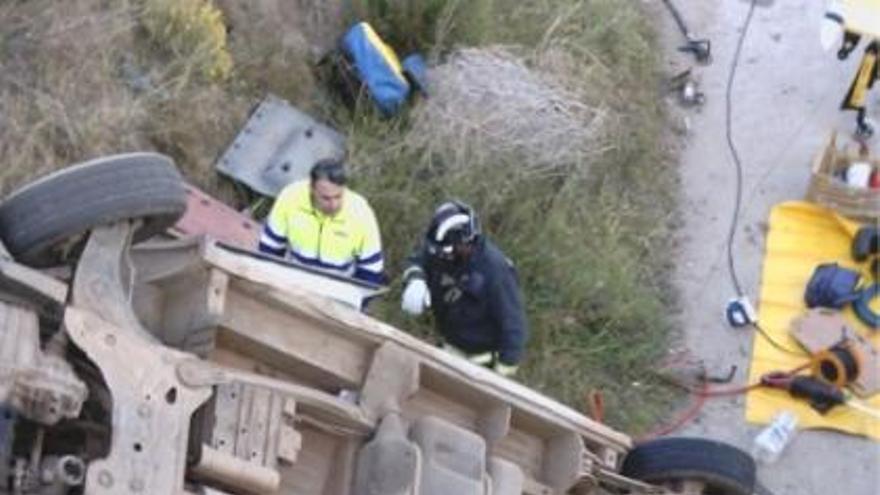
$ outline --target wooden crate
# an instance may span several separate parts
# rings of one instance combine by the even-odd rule
[[[839,149],[836,142],[836,133],[832,133],[827,143],[814,159],[811,177],[807,195],[808,200],[829,208],[843,215],[862,222],[877,222],[880,217],[880,189],[861,188],[849,186],[842,177],[844,169],[852,163],[861,161],[870,163],[875,169],[880,167],[880,157],[872,156],[860,156],[859,150],[851,149]]]

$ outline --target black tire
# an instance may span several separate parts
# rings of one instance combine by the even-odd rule
[[[58,246],[66,240],[80,236],[95,226],[127,219],[142,219],[142,224],[134,234],[134,242],[141,241],[163,231],[177,221],[186,209],[186,195],[182,177],[170,158],[156,153],[132,153],[104,157],[68,167],[41,178],[17,190],[0,205],[0,237],[12,255],[21,262],[36,267],[50,266],[59,262]]]
[[[706,439],[692,438],[663,438],[640,444],[629,452],[624,460],[621,472],[628,477],[656,484],[687,480],[699,480],[706,483],[705,493],[715,495],[753,495],[756,483],[756,466],[752,456],[730,445]]]

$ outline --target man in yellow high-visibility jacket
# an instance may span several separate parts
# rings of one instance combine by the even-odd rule
[[[289,257],[298,262],[311,267],[377,284],[384,283],[384,265],[379,228],[373,210],[362,196],[347,188],[344,164],[335,160],[323,160],[314,165],[310,172],[310,178],[290,184],[282,190],[273,206],[262,232],[259,244],[259,251],[281,257]]]

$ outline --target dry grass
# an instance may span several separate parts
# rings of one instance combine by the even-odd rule
[[[147,141],[137,134],[121,131],[137,126],[147,114],[146,106],[123,85],[114,83],[115,75],[111,70],[121,52],[133,44],[131,9],[124,6],[111,10],[97,9],[94,2],[75,1],[63,3],[63,8],[47,9],[44,2],[30,2],[3,9],[0,20],[4,32],[2,49],[5,56],[0,56],[0,157],[4,165],[0,177],[5,189],[25,179],[60,166],[69,161],[118,149],[135,149],[147,146]]]
[[[481,163],[514,161],[527,172],[534,175],[565,174],[572,166],[585,165],[608,148],[606,139],[607,112],[600,101],[594,104],[566,88],[576,86],[564,72],[529,66],[526,59],[512,47],[494,47],[460,49],[429,72],[430,97],[413,111],[412,127],[407,136],[410,145],[446,156],[446,162],[452,170]],[[533,58],[542,59],[541,53]]]
[[[264,32],[242,29],[229,43],[229,50],[245,60],[235,72],[217,54],[223,52],[225,31],[219,15],[204,1],[190,13],[204,28],[185,30],[181,11],[164,32],[155,27],[159,7],[173,10],[175,4],[154,0],[133,0],[107,3],[100,0],[34,1],[0,4],[0,163],[0,188],[6,192],[29,179],[66,165],[108,153],[152,149],[171,154],[192,181],[231,200],[232,195],[213,172],[213,163],[264,92],[271,91],[298,102],[308,100],[313,86],[305,53],[289,48],[265,52],[256,47],[271,45]],[[272,12],[258,12],[250,18],[256,26],[272,18]],[[250,25],[246,16],[235,19],[245,26]],[[258,62],[272,60],[271,64],[259,68]],[[153,31],[143,27],[152,23]],[[264,58],[254,58],[258,51]],[[300,76],[291,77],[299,69]]]

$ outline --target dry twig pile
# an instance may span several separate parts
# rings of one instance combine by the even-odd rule
[[[582,166],[603,149],[604,110],[588,103],[568,88],[572,86],[562,79],[566,74],[532,68],[510,48],[497,47],[460,50],[429,73],[430,96],[415,112],[414,123],[408,142],[431,151],[440,151],[447,159],[450,152],[455,156],[447,165],[453,168],[481,163],[515,162],[527,172],[553,173],[562,167]]]

